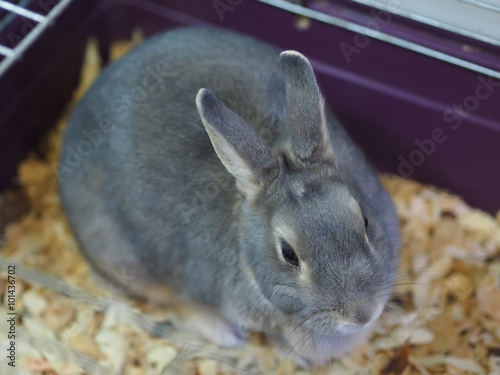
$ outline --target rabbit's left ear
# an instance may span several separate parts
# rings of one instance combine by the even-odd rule
[[[279,172],[279,164],[277,159],[263,139],[254,128],[239,116],[226,107],[210,90],[202,89],[198,93],[196,99],[197,108],[213,146],[219,158],[228,171],[235,177],[238,190],[246,196],[252,198],[275,178]]]
[[[306,57],[295,51],[285,51],[280,54],[279,61],[284,78],[286,93],[287,115],[291,140],[291,150],[297,159],[308,164],[334,163],[334,153],[328,133],[324,109],[324,101],[322,97],[312,68]]]

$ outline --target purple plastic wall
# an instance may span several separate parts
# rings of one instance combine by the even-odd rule
[[[313,62],[320,84],[329,104],[358,143],[363,147],[380,171],[398,174],[449,189],[462,196],[471,204],[491,212],[500,209],[500,82],[486,76],[373,39],[360,45],[360,37],[352,32],[312,20],[305,30],[300,28],[294,15],[254,0],[224,1],[220,2],[236,4],[219,16],[212,1],[200,0],[141,1],[125,0],[75,0],[63,15],[0,81],[0,189],[12,183],[17,165],[34,146],[42,132],[54,124],[77,82],[86,39],[91,34],[98,35],[103,52],[112,40],[129,36],[132,28],[141,27],[147,35],[177,26],[205,24],[241,31],[267,41],[282,49],[296,49],[308,56]],[[424,32],[394,16],[384,27],[385,31],[429,44],[434,44],[459,55],[463,40],[428,29]],[[493,68],[500,66],[500,53],[495,47],[478,45],[470,56],[472,60]],[[330,4],[309,2],[312,8],[335,14],[346,5],[341,1]],[[357,8],[360,24],[374,20],[367,9]],[[358,49],[347,59],[341,47],[349,45]]]

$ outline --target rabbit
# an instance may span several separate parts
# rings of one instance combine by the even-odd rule
[[[309,60],[297,51],[278,52],[275,47],[236,32],[204,27],[183,27],[151,37],[105,68],[72,114],[64,136],[59,168],[59,189],[64,210],[77,241],[92,270],[117,292],[170,306],[174,325],[225,348],[243,346],[251,331],[263,332],[279,353],[303,367],[317,367],[344,356],[364,342],[388,301],[396,275],[400,242],[398,220],[393,203],[380,182],[376,172],[324,102]]]

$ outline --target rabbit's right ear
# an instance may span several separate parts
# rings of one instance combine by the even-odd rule
[[[324,101],[322,97],[311,65],[305,56],[295,51],[285,51],[280,54],[279,61],[284,77],[286,94],[287,112],[292,150],[296,157],[303,162],[313,164],[334,163],[335,157],[329,136],[324,110]]]
[[[263,139],[254,128],[239,116],[226,107],[210,90],[202,89],[197,93],[196,103],[200,116],[216,152],[225,167],[236,179],[238,190],[246,196],[251,198],[276,177],[279,171],[279,164],[277,159]]]

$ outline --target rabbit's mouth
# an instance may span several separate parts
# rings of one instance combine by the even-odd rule
[[[348,325],[343,325],[337,328],[337,331],[339,333],[333,336],[345,336],[353,334],[360,330],[360,329],[364,327],[357,326],[351,325],[346,324]]]
[[[349,335],[337,336],[311,333],[300,335],[295,331],[285,337],[285,343],[288,343],[288,347],[285,353],[287,357],[291,355],[298,364],[305,368],[329,363],[333,358],[341,358],[349,353],[358,345],[366,339],[370,332],[370,328],[364,327]]]
[[[354,334],[363,329],[367,329],[369,327],[377,320],[378,316],[374,319],[366,324],[362,326],[349,325],[349,324],[342,325],[336,328],[337,333],[333,335],[331,335],[336,337],[339,336],[348,336]]]
[[[352,325],[343,325],[341,326],[333,327],[329,330],[322,330],[319,332],[314,329],[315,337],[321,338],[320,337],[327,339],[328,338],[342,337],[349,336],[355,334],[369,325],[361,327]]]

